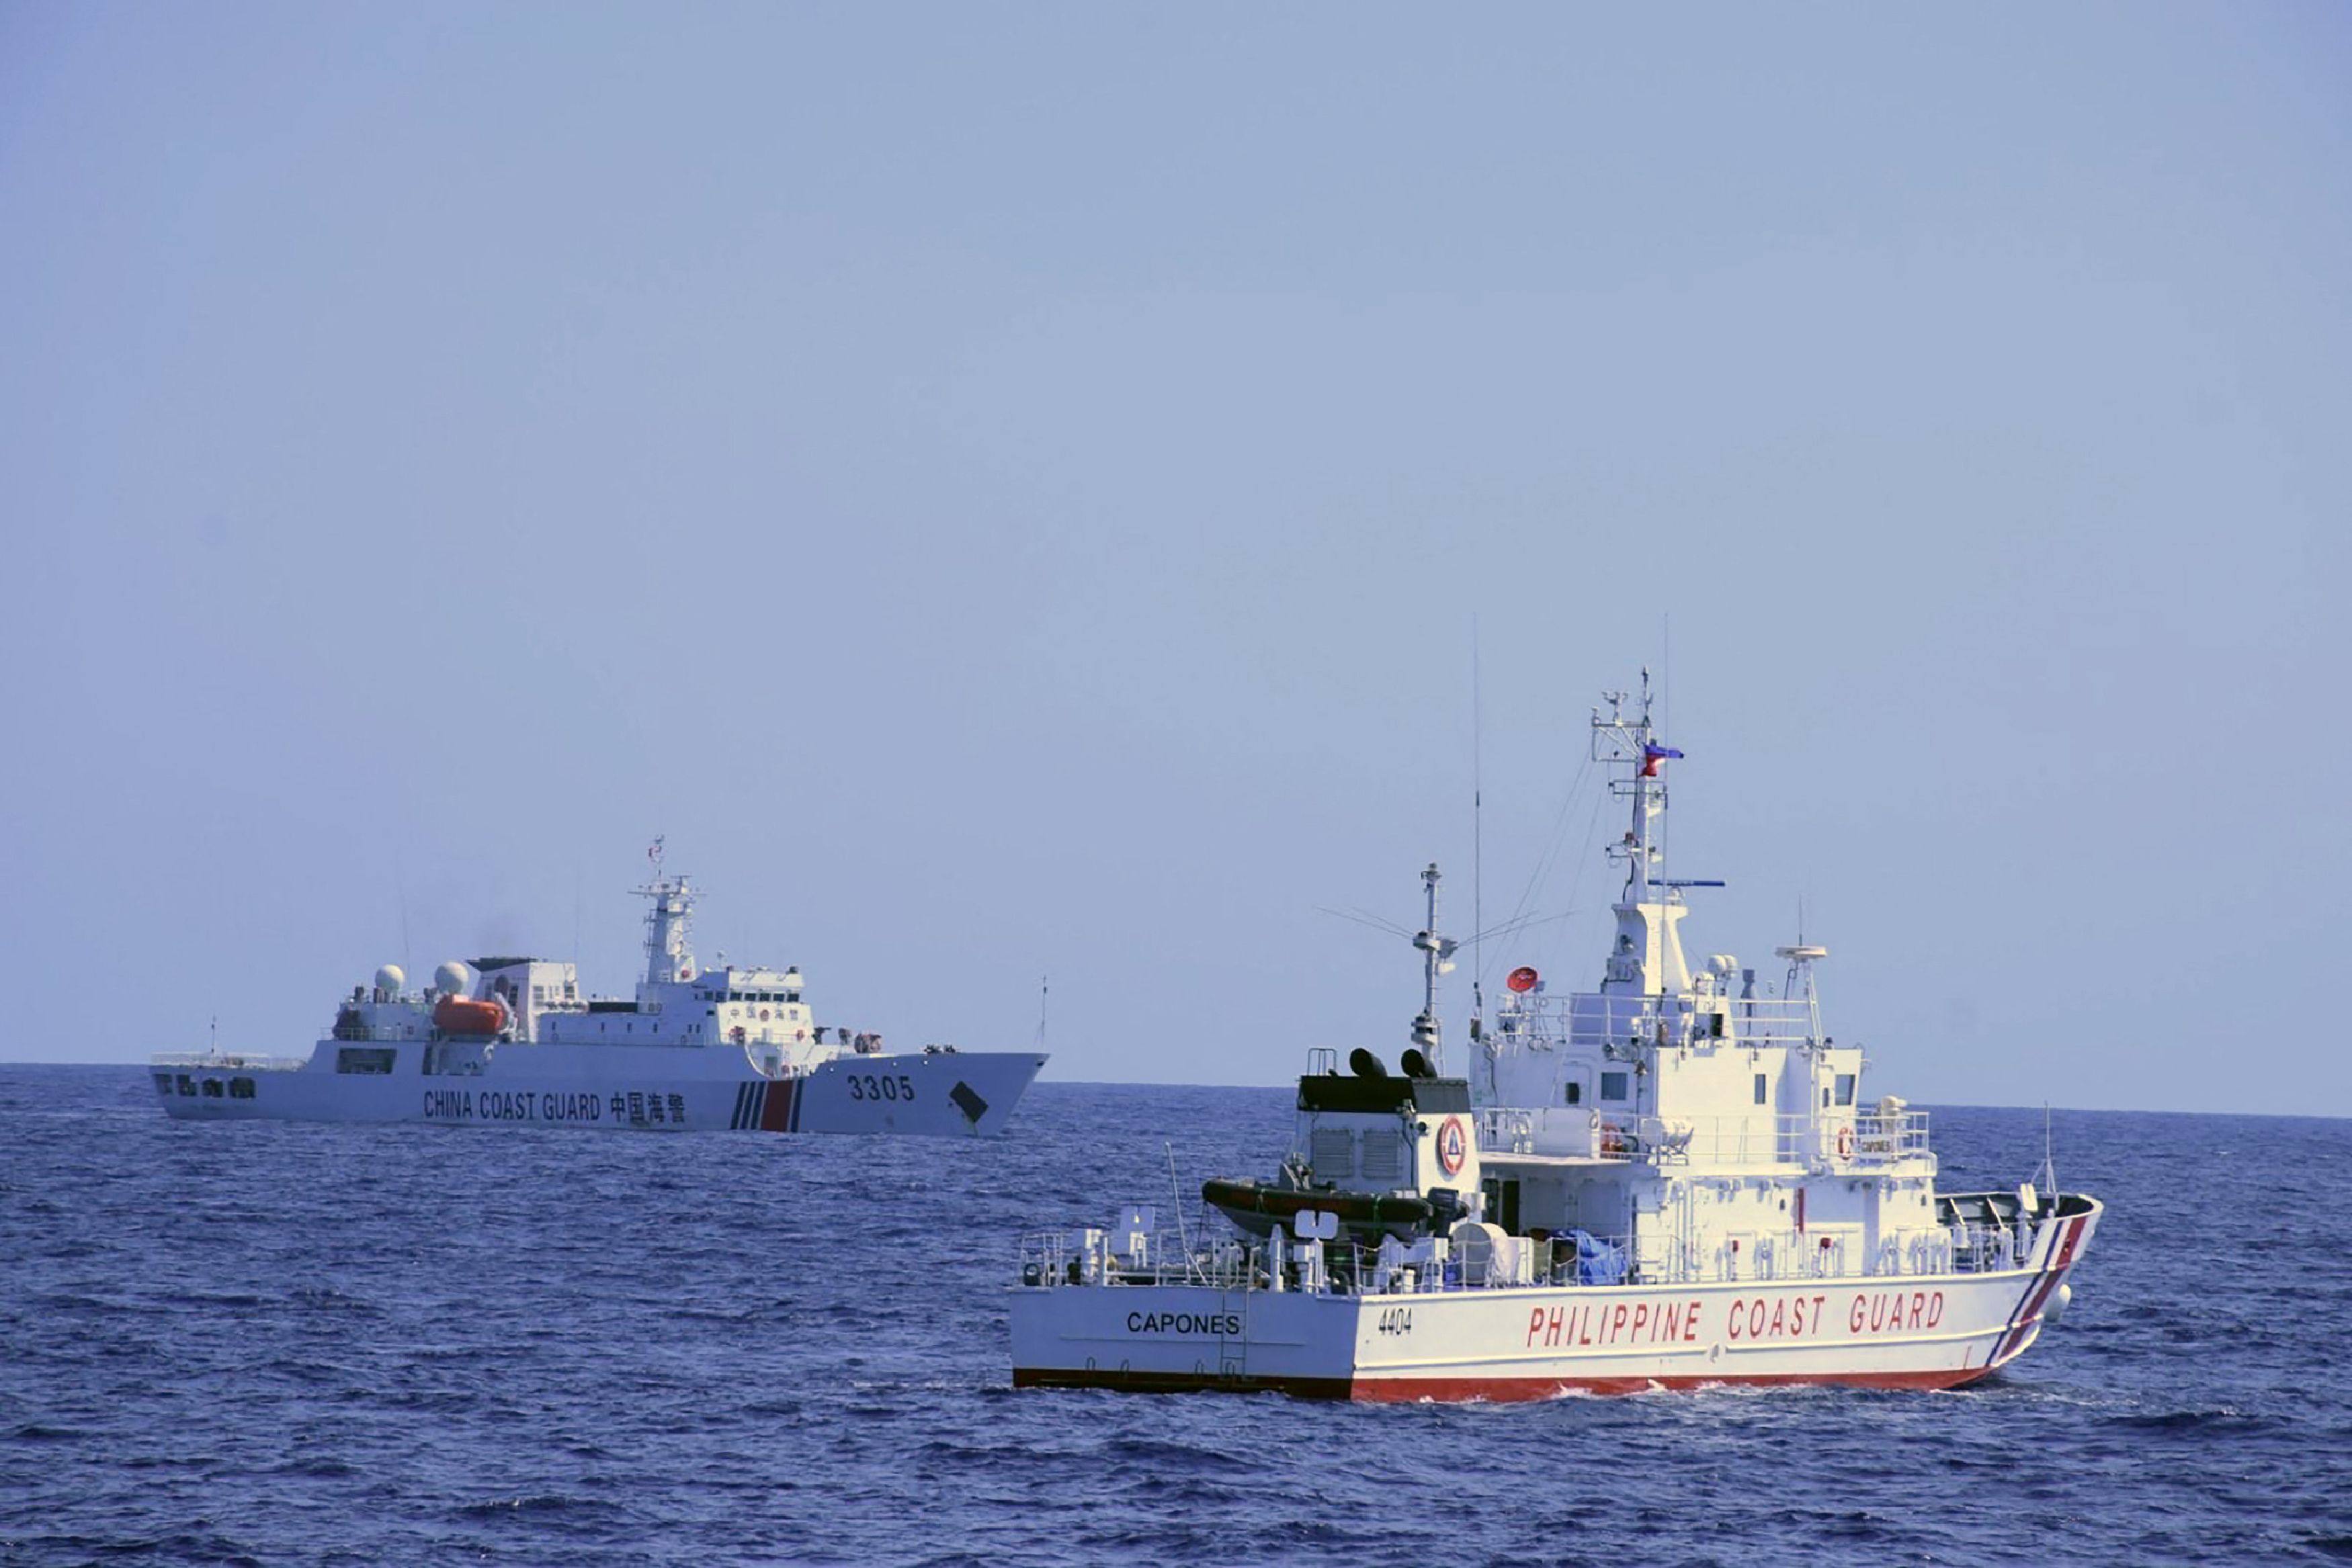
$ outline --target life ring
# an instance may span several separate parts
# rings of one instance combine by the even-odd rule
[[[765,1021],[769,1020],[771,1017],[771,1013],[770,1009],[762,1008],[760,1011],[758,1015],[761,1021]]]
[[[1838,1157],[1842,1160],[1850,1160],[1853,1151],[1853,1134],[1852,1126],[1841,1126],[1837,1135],[1836,1145]]]
[[[807,1031],[803,1029],[795,1031],[795,1040],[804,1040],[807,1037]]]
[[[731,1039],[738,1043],[742,1043],[746,1038],[746,1030],[740,1025],[734,1027],[731,1031]]]
[[[1436,1142],[1438,1162],[1444,1174],[1450,1178],[1458,1175],[1466,1157],[1467,1137],[1460,1116],[1449,1116],[1439,1131]]]

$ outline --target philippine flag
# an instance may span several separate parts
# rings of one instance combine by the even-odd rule
[[[1679,749],[1662,746],[1653,743],[1645,743],[1642,776],[1645,778],[1659,777],[1659,763],[1664,759],[1680,759],[1685,756]]]

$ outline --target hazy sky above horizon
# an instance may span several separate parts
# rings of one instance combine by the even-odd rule
[[[1597,692],[1670,672],[1676,873],[1730,883],[1694,896],[1689,947],[1774,966],[1803,897],[1833,1032],[1871,1048],[1872,1091],[1939,1102],[2352,1114],[2350,1050],[2330,1011],[2352,879],[2346,589],[2352,584],[2352,10],[2317,5],[1786,9],[389,5],[0,8],[0,523],[16,591],[0,628],[7,1059],[123,1061],[205,1042],[299,1054],[374,966],[516,949],[577,957],[596,989],[625,993],[636,968],[644,845],[656,832],[701,886],[700,953],[802,964],[821,1019],[972,1048],[1031,1044],[1046,974],[1055,1078],[1278,1083],[1318,1045],[1401,1050],[1419,992],[1411,950],[1320,905],[1415,921],[1422,864],[1444,862],[1449,929],[1472,925],[1472,625],[1483,670],[1484,915],[1561,915],[1484,958],[1597,980],[1609,902],[1591,791],[1570,799]],[[1457,1064],[1468,969],[1446,994]]]

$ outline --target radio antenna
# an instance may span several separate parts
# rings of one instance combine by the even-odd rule
[[[1171,1188],[1171,1205],[1176,1217],[1180,1237],[1180,1245],[1184,1251],[1188,1271],[1195,1266],[1184,1218],[1184,1206],[1172,1151],[1172,1142],[1163,1141],[1163,1147],[1167,1160]]]
[[[2044,1112],[2045,1156],[2040,1176],[2053,1201],[2059,1191],[2054,1172],[2053,1149],[2051,1124],[2051,1106],[2045,1100]]]
[[[394,837],[394,854],[402,949],[402,960],[404,967],[414,968],[407,900],[405,892],[404,854],[402,837]]]
[[[1473,612],[1473,733],[1474,837],[1473,1008],[1469,1034],[1472,1040],[1479,1040],[1482,1031],[1483,997],[1482,940],[1485,928],[1483,917],[1483,871],[1482,698],[1478,619]]]

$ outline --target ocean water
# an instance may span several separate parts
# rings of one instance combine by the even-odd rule
[[[1024,1230],[1107,1221],[1121,1200],[1166,1201],[1171,1178],[1268,1170],[1291,1125],[1285,1091],[1042,1084],[997,1143],[168,1123],[135,1069],[0,1066],[0,1562],[1087,1564],[2352,1562],[2352,1121],[2058,1112],[2059,1176],[2110,1204],[2066,1320],[1997,1380],[1950,1394],[1793,1390],[1584,1397],[1506,1406],[1342,1407],[1262,1396],[1013,1392],[1003,1296]],[[1934,1117],[1947,1188],[2014,1186],[2041,1158],[2041,1113],[1950,1107]]]

